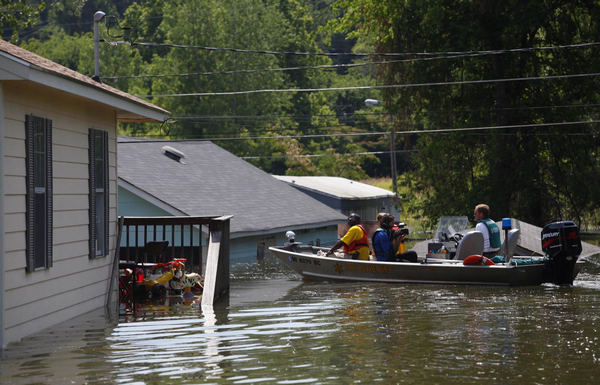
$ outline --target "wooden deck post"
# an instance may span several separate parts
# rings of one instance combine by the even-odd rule
[[[229,293],[229,245],[228,241],[222,242],[222,240],[228,240],[229,236],[230,220],[231,216],[223,216],[225,217],[216,218],[212,220],[209,226],[210,237],[208,247],[204,280],[204,286],[202,300],[202,305],[213,305]]]

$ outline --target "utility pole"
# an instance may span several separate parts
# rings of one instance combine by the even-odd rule
[[[395,140],[395,123],[392,116],[391,121],[390,144],[391,169],[392,186],[392,190],[395,195],[397,194],[397,179],[396,163]]]

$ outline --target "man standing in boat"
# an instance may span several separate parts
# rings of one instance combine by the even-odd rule
[[[478,204],[474,210],[474,219],[477,223],[475,230],[480,232],[483,234],[484,242],[484,247],[483,254],[485,257],[492,258],[497,254],[501,247],[500,230],[496,223],[488,217],[490,210],[488,205],[484,204]]]
[[[336,250],[343,246],[344,248],[344,253],[348,255],[353,259],[369,260],[370,253],[367,233],[363,226],[360,224],[361,220],[360,215],[353,213],[348,218],[348,222],[349,228],[345,235],[327,252],[326,256],[331,256],[334,252]]]

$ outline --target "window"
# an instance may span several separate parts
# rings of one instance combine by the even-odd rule
[[[25,121],[26,141],[26,258],[26,268],[28,272],[48,268],[52,266],[52,141],[52,124],[51,120],[27,114]]]
[[[90,197],[89,201],[90,209],[89,222],[90,254],[90,258],[94,258],[104,256],[108,253],[109,227],[109,199],[108,176],[108,136],[107,132],[90,128],[89,133],[89,189]]]

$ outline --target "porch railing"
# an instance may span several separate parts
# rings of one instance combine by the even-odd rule
[[[231,216],[216,217],[166,216],[162,217],[120,217],[118,223],[122,223],[120,231],[120,246],[117,254],[121,263],[147,264],[152,263],[166,262],[178,258],[186,258],[186,271],[196,272],[204,276],[205,284],[205,291],[203,297],[203,304],[207,302],[214,303],[229,290],[229,232]],[[202,274],[205,269],[207,274]]]

